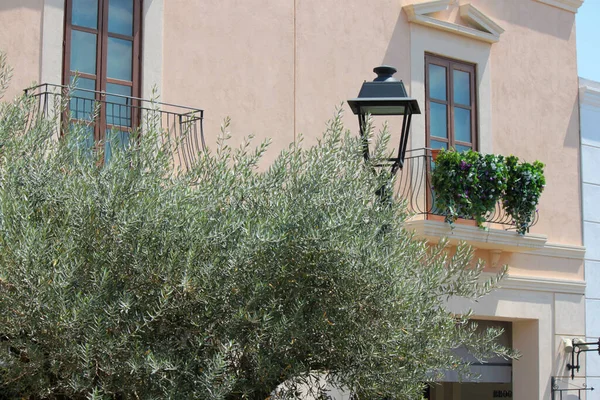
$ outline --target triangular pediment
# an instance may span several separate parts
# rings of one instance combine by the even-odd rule
[[[411,4],[402,7],[407,15],[409,22],[415,23],[433,28],[450,32],[490,43],[498,42],[500,37],[504,30],[489,17],[469,3],[458,6],[460,17],[466,25],[462,25],[436,18],[432,15],[449,9],[456,2],[453,0],[438,0],[423,3]]]

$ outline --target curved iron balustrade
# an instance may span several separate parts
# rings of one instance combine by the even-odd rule
[[[407,150],[403,168],[398,174],[396,180],[396,192],[397,198],[406,200],[408,211],[414,214],[429,216],[427,215],[445,216],[445,211],[435,205],[435,194],[432,188],[431,177],[431,170],[434,165],[432,154],[432,149],[426,148]],[[486,223],[502,224],[505,230],[516,229],[516,226],[510,215],[508,215],[499,201],[493,211],[485,216]],[[535,211],[535,216],[528,228],[536,224],[540,215]]]
[[[90,136],[96,140],[101,137],[106,137],[107,132],[129,133],[138,128],[141,129],[141,134],[155,123],[161,130],[161,139],[165,142],[168,137],[178,144],[172,154],[174,164],[178,165],[182,168],[189,169],[200,151],[204,151],[206,147],[204,139],[203,124],[203,110],[128,96],[80,88],[73,89],[69,92],[70,88],[66,86],[45,83],[25,90],[26,95],[36,98],[34,114],[48,116],[61,114],[62,123],[81,123],[90,128]]]

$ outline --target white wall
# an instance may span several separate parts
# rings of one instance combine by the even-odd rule
[[[584,244],[586,248],[585,271],[586,285],[586,333],[587,341],[597,341],[600,336],[600,172],[600,83],[580,79],[580,123],[581,145],[582,179],[583,221]],[[600,399],[600,356],[594,352],[587,355],[587,384],[597,389],[588,395],[588,399]]]

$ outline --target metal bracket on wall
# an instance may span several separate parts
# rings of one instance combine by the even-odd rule
[[[580,356],[582,352],[598,351],[600,355],[600,337],[597,342],[584,342],[580,340],[573,339],[572,343],[571,356],[571,362],[567,364],[567,370],[571,370],[571,379],[574,379],[575,373],[575,369],[578,373],[581,367],[580,362]],[[595,346],[595,348],[592,347]]]
[[[563,399],[563,392],[572,392],[577,391],[577,395],[579,400],[581,400],[581,392],[584,391],[593,391],[594,389],[593,387],[587,388],[589,387],[582,387],[562,389],[558,386],[556,377],[552,377],[551,380],[551,386],[552,400],[561,400]],[[555,395],[556,393],[560,393],[560,398],[556,399]]]

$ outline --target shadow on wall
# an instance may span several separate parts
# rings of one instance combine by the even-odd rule
[[[407,73],[407,75],[405,84],[410,85],[410,72],[408,67],[410,60],[410,26],[405,13],[401,9],[392,34],[392,35],[382,62],[383,65],[391,65],[399,68],[399,72]],[[407,68],[404,67],[405,64]],[[405,71],[400,71],[401,69]]]
[[[474,5],[494,20],[502,25],[501,21],[505,21],[511,24],[515,24],[525,28],[534,30],[564,40],[569,40],[574,33],[575,15],[570,12],[535,1],[510,1],[510,6],[506,8],[506,3],[502,1],[492,0],[484,0]]]
[[[579,100],[578,96],[575,96],[575,100],[572,109],[567,127],[563,144],[566,147],[575,148],[579,148],[580,144],[579,131]]]
[[[18,8],[42,9],[44,5],[44,0],[0,0],[0,12],[7,10]],[[62,3],[64,3],[64,0],[59,0],[52,3],[61,3],[59,4],[62,8]]]

